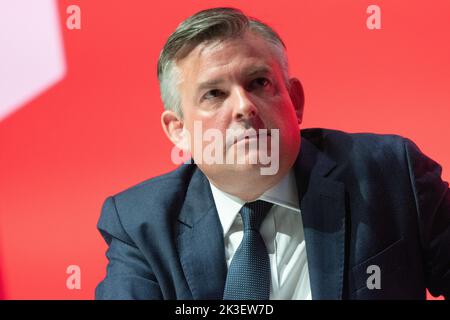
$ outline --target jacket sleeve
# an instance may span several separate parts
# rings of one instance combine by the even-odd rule
[[[95,292],[95,298],[105,300],[158,299],[162,299],[162,294],[152,270],[140,251],[135,245],[122,226],[113,197],[110,197],[105,200],[97,227],[108,246],[106,255],[108,262],[105,278],[97,285]]]
[[[405,141],[405,148],[411,182],[415,198],[418,218],[419,229],[424,256],[427,287],[430,292],[433,296],[443,295],[446,299],[450,299],[450,193],[448,183],[441,179],[441,175],[442,169],[440,165],[431,159],[424,155],[414,143],[407,139]]]

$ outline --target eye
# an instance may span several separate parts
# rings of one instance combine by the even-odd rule
[[[223,93],[221,90],[217,89],[214,89],[209,91],[203,96],[203,99],[210,99],[218,97],[224,94]]]
[[[262,88],[266,87],[271,84],[269,79],[262,77],[260,77],[255,79],[250,83],[250,89],[255,89]]]

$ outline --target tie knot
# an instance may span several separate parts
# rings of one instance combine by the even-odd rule
[[[256,200],[258,201],[249,202],[244,205],[240,211],[242,217],[244,229],[245,230],[253,229],[251,230],[259,231],[259,229],[263,220],[272,206],[274,204],[261,200]]]

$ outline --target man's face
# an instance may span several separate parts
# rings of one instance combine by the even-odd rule
[[[237,178],[253,183],[258,182],[265,182],[272,185],[285,175],[296,159],[300,145],[299,126],[303,106],[293,102],[283,77],[281,68],[274,50],[264,39],[248,31],[244,36],[231,40],[199,44],[188,56],[177,62],[180,80],[179,90],[183,115],[183,125],[193,139],[203,139],[194,134],[194,123],[201,123],[203,132],[209,129],[217,129],[226,138],[227,131],[253,128],[254,130],[265,129],[270,133],[270,129],[279,129],[279,170],[274,176],[261,176],[260,163],[252,164],[246,161],[223,164],[208,164],[197,160],[193,141],[190,150],[195,161],[203,172],[216,184],[234,184]],[[248,139],[230,145],[224,140],[223,153],[228,153],[239,144],[249,144]],[[255,150],[248,148],[243,156],[247,159]],[[271,153],[271,137],[267,137],[269,153]],[[212,141],[202,141],[203,150]]]

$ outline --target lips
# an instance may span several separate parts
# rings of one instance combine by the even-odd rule
[[[227,135],[226,144],[227,148],[244,140],[248,140],[248,141],[252,139],[271,136],[270,131],[269,129],[259,129],[259,130],[253,129],[248,129],[246,130],[240,130],[229,133],[229,135],[227,131]],[[259,132],[262,130],[264,131]]]

